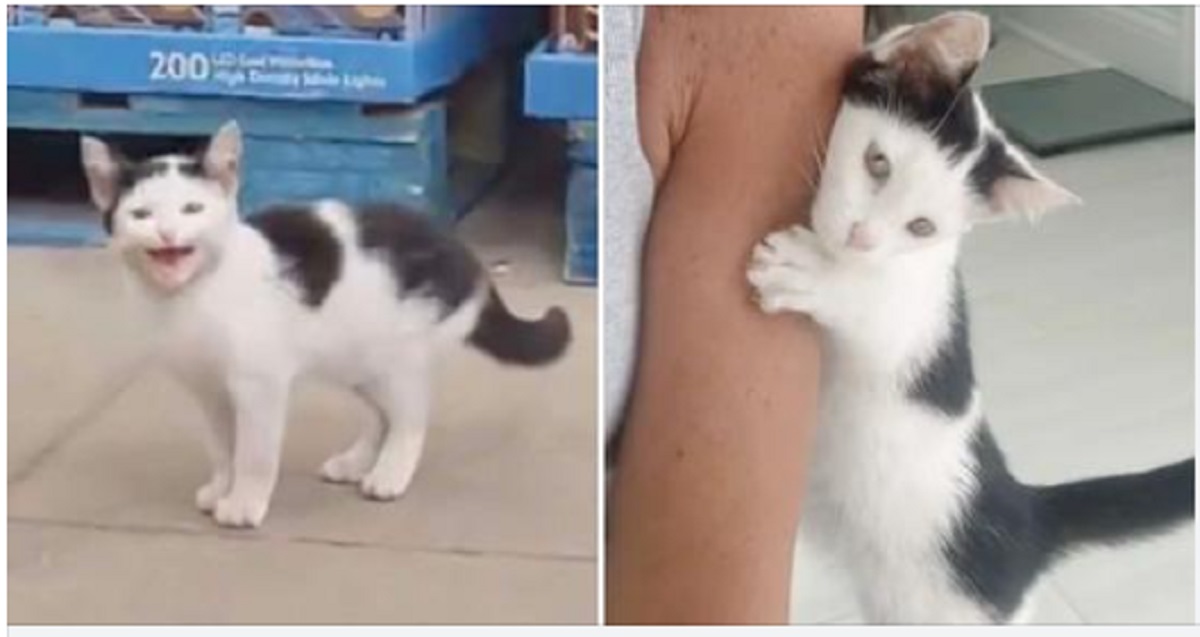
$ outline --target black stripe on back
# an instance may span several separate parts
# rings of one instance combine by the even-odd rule
[[[1017,482],[1008,470],[1003,456],[986,423],[982,422],[971,443],[971,450],[976,463],[974,489],[967,501],[957,527],[943,547],[957,582],[964,592],[992,609],[995,621],[1007,621],[1021,604],[1029,588],[1053,558],[1053,543],[1044,523],[1044,513],[1030,488]]]
[[[853,103],[892,112],[904,119],[931,132],[941,147],[949,151],[956,160],[976,147],[979,139],[980,125],[973,98],[973,92],[962,83],[930,73],[920,73],[892,66],[876,60],[867,52],[855,59],[849,68],[843,90],[844,98]]]
[[[955,272],[955,288],[950,317],[951,324],[950,329],[933,358],[912,378],[907,389],[908,397],[951,416],[963,415],[969,406],[975,385],[969,337],[969,329],[965,293],[960,276]]]
[[[397,294],[402,298],[417,294],[437,299],[443,307],[442,316],[446,316],[459,306],[475,291],[482,274],[482,268],[472,253],[456,238],[442,230],[427,216],[398,204],[376,203],[362,206],[358,209],[359,243],[365,251],[381,256],[389,266],[397,287]]]
[[[265,237],[283,263],[281,276],[299,289],[303,303],[313,308],[319,307],[324,301],[341,274],[343,257],[342,247],[328,226],[315,215],[312,207],[300,205],[275,205],[249,217],[246,222]]]

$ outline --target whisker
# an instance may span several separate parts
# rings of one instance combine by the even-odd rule
[[[968,92],[968,85],[964,83],[956,93],[950,104],[933,129],[931,134],[936,135],[945,124],[960,98],[964,93]]]

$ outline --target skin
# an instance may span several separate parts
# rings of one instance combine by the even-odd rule
[[[785,8],[647,8],[638,68],[640,136],[657,182],[657,198],[645,246],[639,360],[611,499],[607,557],[607,622],[612,623],[784,623],[787,619],[793,544],[798,523],[806,461],[815,420],[820,366],[816,327],[804,317],[765,315],[753,305],[745,273],[752,246],[770,231],[796,222],[809,207],[817,160],[836,110],[843,68],[861,46],[862,10],[854,7],[793,7]]]

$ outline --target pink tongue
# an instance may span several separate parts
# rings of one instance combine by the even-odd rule
[[[190,252],[190,248],[163,248],[159,249],[150,250],[149,253],[154,260],[169,266],[173,266],[177,262],[186,256]]]

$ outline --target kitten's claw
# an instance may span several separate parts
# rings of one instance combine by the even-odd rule
[[[267,502],[263,500],[239,497],[231,495],[219,499],[213,512],[214,519],[222,526],[236,528],[256,528],[260,526],[267,512]]]

